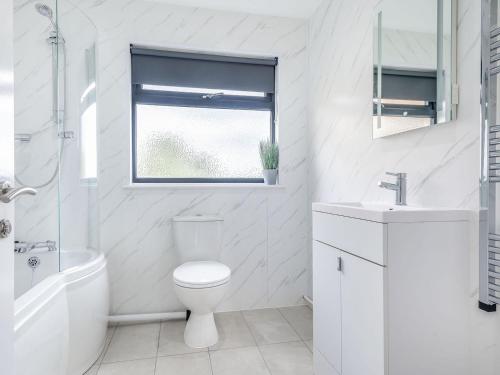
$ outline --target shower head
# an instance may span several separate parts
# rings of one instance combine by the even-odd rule
[[[36,3],[35,6],[36,11],[41,15],[49,19],[50,22],[53,28],[53,30],[52,34],[53,34],[49,40],[50,43],[54,43],[54,40],[56,40],[55,44],[60,42],[64,43],[64,39],[61,34],[58,30],[58,27],[54,19],[54,14],[53,9],[49,6],[43,3]],[[53,36],[55,35],[59,37],[58,38]]]
[[[36,11],[43,16],[49,18],[52,22],[53,18],[53,12],[52,8],[45,4],[41,3],[36,3],[35,6]]]

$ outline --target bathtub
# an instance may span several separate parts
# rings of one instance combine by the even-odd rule
[[[57,273],[59,260],[59,252],[50,252],[44,249],[15,255],[16,294],[15,309],[15,323],[16,375],[82,375],[97,359],[103,348],[106,334],[109,305],[109,291],[105,257],[93,250],[75,250],[61,251],[61,272]],[[30,257],[38,257],[39,265],[34,271],[27,264]]]

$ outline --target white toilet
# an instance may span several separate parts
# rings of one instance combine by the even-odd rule
[[[174,270],[173,277],[176,293],[180,300],[191,312],[184,334],[185,343],[192,348],[205,348],[215,344],[218,340],[218,334],[214,319],[213,312],[222,299],[227,290],[231,276],[231,271],[229,267],[219,262],[221,247],[221,232],[223,219],[215,216],[180,216],[173,218],[173,227],[175,246],[179,257],[182,264]]]

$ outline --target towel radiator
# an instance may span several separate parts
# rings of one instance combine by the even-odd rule
[[[500,97],[500,26],[498,22],[498,0],[482,0],[481,16],[482,20],[481,57],[481,164],[480,191],[479,230],[480,279],[479,288],[479,307],[486,311],[496,311],[496,305],[500,303],[500,106],[497,101]]]

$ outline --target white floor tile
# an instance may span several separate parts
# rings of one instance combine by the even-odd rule
[[[160,328],[160,323],[155,323],[151,324],[146,324],[126,326],[120,326],[116,328],[107,351],[103,359],[103,363],[149,358],[153,358],[157,356],[158,340]]]
[[[254,346],[256,345],[255,341],[241,312],[229,312],[227,313],[219,313],[215,315],[215,319],[219,335],[219,339],[218,343],[210,348],[210,350],[214,350],[243,347]]]
[[[308,347],[312,354],[314,350],[313,340],[306,340],[308,341],[304,341],[305,345]]]
[[[184,331],[186,322],[181,321],[124,326],[108,329],[107,347],[103,360],[99,360],[85,375],[313,375],[312,350],[313,346],[312,335],[312,312],[305,306],[278,309],[267,309],[239,312],[222,313],[216,314],[216,322],[219,333],[219,342],[209,349],[193,349],[184,344]]]
[[[248,348],[243,348],[223,350],[214,351],[210,352],[213,375],[270,375],[265,363],[257,347],[250,347]]]
[[[109,344],[116,329],[116,326],[110,326],[107,328],[106,337],[106,345],[108,345]]]
[[[303,342],[289,342],[291,343],[286,343],[261,346],[260,350],[268,367],[270,370],[272,375],[313,375],[313,363],[312,354]]]
[[[154,375],[155,370],[155,366],[156,358],[148,359],[130,361],[110,363],[106,363],[101,365],[97,374],[98,375]]]
[[[300,339],[288,322],[284,318],[278,310],[274,309],[263,309],[261,310],[244,311],[243,314],[258,345],[296,341],[300,340]]]
[[[88,370],[83,374],[85,375],[97,375],[99,367],[99,364],[96,364],[94,365]]]
[[[96,361],[95,365],[99,365],[102,361],[108,349],[116,328],[115,326],[111,326],[113,327],[108,327],[106,335],[105,343],[102,351],[99,357]]]
[[[186,322],[179,320],[180,321],[174,320],[176,321],[169,321],[161,323],[161,329],[158,353],[160,356],[184,354],[207,351],[207,349],[196,349],[189,347],[185,344],[184,337],[184,333]]]
[[[158,357],[155,375],[211,375],[211,367],[208,352],[202,353],[194,353],[175,356],[162,357]]]
[[[303,340],[309,340],[313,338],[313,312],[309,307],[305,306],[295,306],[293,307],[281,308],[280,311],[284,316],[287,321],[288,321]]]

